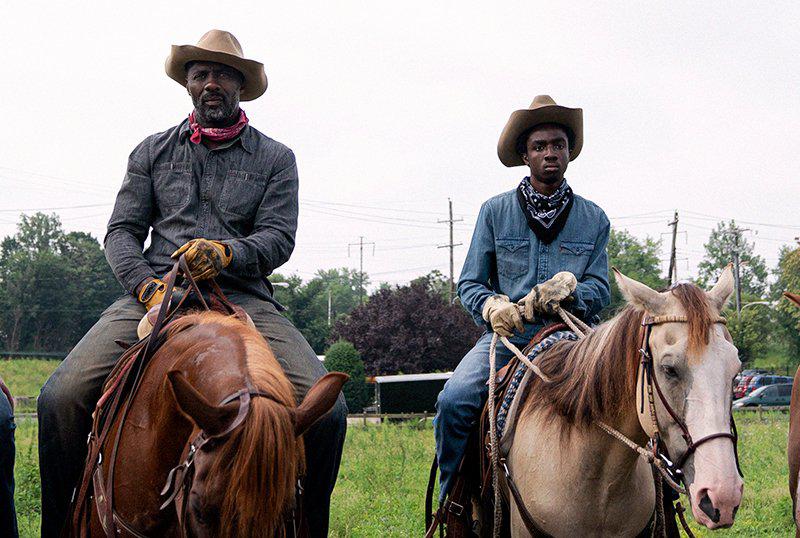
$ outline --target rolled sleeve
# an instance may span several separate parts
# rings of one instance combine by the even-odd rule
[[[610,288],[608,278],[608,266],[607,247],[610,229],[610,224],[607,217],[603,215],[604,222],[595,240],[594,247],[586,270],[577,285],[576,290],[572,293],[573,300],[568,309],[584,320],[590,320],[610,303]]]
[[[149,139],[141,143],[130,155],[126,175],[117,196],[113,212],[109,221],[104,242],[105,255],[117,279],[128,292],[134,294],[137,286],[146,278],[156,276],[143,254],[143,246],[149,232],[152,219],[153,199],[149,145]]]
[[[458,283],[458,294],[462,304],[478,325],[484,325],[482,310],[486,299],[495,294],[491,285],[495,264],[495,249],[493,227],[491,217],[491,209],[488,203],[484,203],[479,213],[470,245]]]
[[[295,157],[292,151],[287,149],[275,164],[276,172],[270,177],[263,197],[258,208],[254,222],[253,232],[246,237],[226,240],[232,251],[232,261],[226,270],[234,275],[245,278],[257,278],[267,276],[288,260],[294,248],[298,216],[298,176]]]

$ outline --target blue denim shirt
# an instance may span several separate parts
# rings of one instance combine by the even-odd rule
[[[610,224],[606,215],[596,204],[577,195],[563,229],[551,244],[542,244],[531,230],[519,205],[515,189],[491,198],[482,205],[458,285],[458,294],[463,305],[478,325],[488,326],[481,316],[486,298],[498,294],[505,294],[514,302],[520,300],[537,284],[546,281],[562,270],[572,272],[578,280],[578,285],[567,308],[584,320],[590,320],[610,303],[607,254],[606,249],[609,236]],[[546,324],[543,319],[526,326],[525,336],[531,336]]]
[[[223,289],[242,291],[273,302],[271,286],[266,277],[288,260],[294,247],[298,213],[298,178],[294,154],[291,150],[248,125],[235,142],[213,150],[191,142],[188,119],[168,130],[148,137],[131,153],[125,178],[119,191],[104,241],[106,257],[120,283],[131,293],[147,277],[163,276],[172,266],[171,253],[187,241],[199,237],[223,241],[231,247],[233,255],[231,263],[217,279]],[[151,245],[142,252],[149,232]]]

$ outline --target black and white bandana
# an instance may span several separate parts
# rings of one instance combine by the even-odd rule
[[[517,190],[517,198],[530,228],[543,243],[547,244],[551,243],[563,228],[574,201],[573,192],[565,178],[555,192],[550,197],[537,192],[530,183],[530,177],[525,177],[521,182]]]

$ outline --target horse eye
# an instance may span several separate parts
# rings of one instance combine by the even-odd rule
[[[677,369],[673,366],[669,365],[662,365],[662,370],[667,378],[671,379],[675,379],[679,377],[679,373]]]

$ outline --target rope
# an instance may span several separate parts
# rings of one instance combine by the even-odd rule
[[[489,414],[490,454],[492,469],[492,485],[494,492],[494,499],[493,538],[499,538],[501,529],[502,517],[502,508],[500,491],[499,486],[499,456],[496,426],[495,405],[494,395],[496,388],[496,349],[498,337],[497,333],[493,333],[492,341],[490,346],[489,365],[490,369],[489,376],[489,396],[488,400]],[[516,350],[515,345],[512,351]]]

